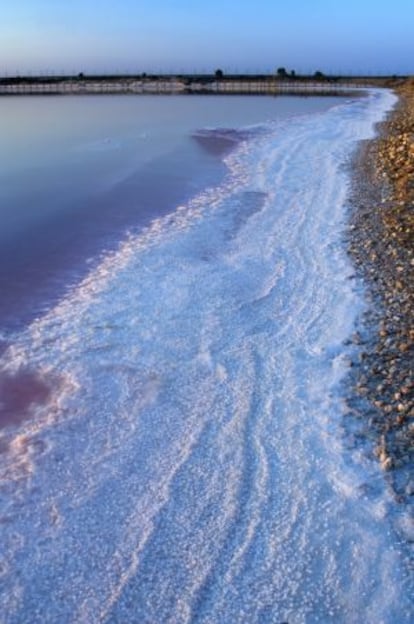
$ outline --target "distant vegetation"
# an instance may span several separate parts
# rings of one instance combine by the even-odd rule
[[[303,82],[314,81],[323,81],[329,83],[335,83],[339,81],[354,81],[363,80],[369,82],[406,79],[408,76],[351,76],[326,74],[319,70],[311,74],[299,74],[295,70],[279,67],[273,73],[261,74],[225,74],[222,69],[217,69],[210,74],[199,74],[195,73],[181,74],[154,74],[143,72],[135,74],[88,74],[81,72],[75,75],[11,76],[0,77],[0,85],[13,85],[40,84],[51,85],[63,82],[73,83],[92,82],[100,82],[113,83],[121,81],[136,81],[153,82],[171,80],[177,80],[186,85],[190,85],[194,83],[207,85],[217,81],[224,80],[229,82],[236,81],[262,82],[271,80]]]

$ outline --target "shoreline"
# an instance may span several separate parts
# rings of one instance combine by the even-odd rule
[[[377,136],[360,147],[352,164],[351,210],[347,241],[348,250],[356,271],[357,278],[362,279],[367,308],[351,341],[357,348],[357,357],[352,361],[350,374],[351,394],[348,404],[351,416],[359,420],[372,442],[371,454],[380,462],[397,503],[412,503],[414,488],[412,469],[414,457],[414,419],[413,380],[414,344],[414,252],[413,245],[414,203],[414,80],[410,79],[393,89],[399,99],[395,107],[377,128]]]
[[[44,79],[17,78],[13,79],[0,78],[0,96],[46,96],[69,95],[229,95],[306,96],[325,96],[362,95],[364,87],[371,86],[368,82],[360,79],[352,80],[281,80],[272,76],[244,78],[225,78],[217,79],[213,77],[193,78],[182,78],[171,76],[152,78],[130,78],[106,79],[87,77],[80,78]]]

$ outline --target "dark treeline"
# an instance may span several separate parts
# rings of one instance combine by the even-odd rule
[[[375,76],[335,75],[327,74],[317,71],[312,74],[298,74],[294,71],[288,72],[280,67],[274,74],[249,74],[245,73],[235,74],[226,74],[220,69],[211,74],[199,74],[193,73],[183,74],[154,74],[150,73],[130,74],[121,73],[117,74],[87,74],[81,73],[74,75],[20,76],[21,75],[0,77],[0,84],[7,85],[42,84],[52,85],[63,82],[95,82],[142,81],[154,81],[177,80],[189,85],[193,83],[208,84],[221,80],[259,82],[267,81],[288,82],[301,82],[316,81],[333,83],[359,80],[371,81],[395,79],[406,79],[408,76],[387,76],[381,75]]]

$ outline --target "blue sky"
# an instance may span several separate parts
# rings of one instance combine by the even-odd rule
[[[210,72],[220,67],[225,71],[240,72],[270,71],[281,66],[301,72],[312,72],[318,69],[330,73],[414,73],[414,0],[204,0],[4,0],[0,0],[0,73],[89,72],[122,71]]]

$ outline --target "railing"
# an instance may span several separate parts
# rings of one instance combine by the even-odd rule
[[[261,80],[235,79],[224,79],[208,81],[184,80],[173,78],[145,79],[141,80],[131,79],[108,80],[102,79],[97,80],[89,79],[75,80],[71,79],[56,81],[0,81],[0,95],[21,95],[112,94],[195,94],[199,93],[214,94],[306,94],[334,95],[357,90],[369,85],[359,82],[353,82],[282,81],[271,78]]]

